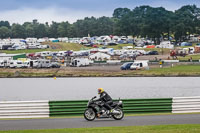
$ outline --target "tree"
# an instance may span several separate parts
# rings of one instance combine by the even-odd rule
[[[38,24],[35,28],[35,37],[38,38],[46,37],[47,35],[47,30],[45,25],[43,24]]]
[[[121,18],[125,15],[131,12],[131,10],[127,8],[118,8],[114,10],[113,17],[116,18],[120,19]]]
[[[61,37],[68,37],[69,36],[69,32],[70,26],[69,22],[61,22],[58,26],[57,32],[58,30],[58,36]]]
[[[4,26],[1,26],[0,29],[0,38],[3,38],[1,39],[6,38],[10,37],[10,29],[9,31],[8,27]]]
[[[9,22],[7,21],[0,21],[0,27],[3,26],[4,26],[10,29],[11,27]]]
[[[12,39],[13,38],[25,38],[26,37],[25,30],[25,29],[22,25],[18,24],[13,24],[11,30]]]
[[[175,18],[173,22],[174,22],[173,32],[174,30],[176,40],[184,41],[188,35],[192,34],[197,32],[199,20],[200,18],[200,9],[195,6],[197,5],[186,5],[175,11]]]
[[[49,38],[50,37],[54,37],[57,38],[58,36],[58,27],[59,23],[52,21],[52,23],[49,28],[48,33]]]
[[[25,29],[25,36],[28,37],[34,37],[35,35],[35,33],[33,25],[31,22],[25,22],[23,25],[23,26]]]

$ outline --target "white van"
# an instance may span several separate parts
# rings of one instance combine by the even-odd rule
[[[14,60],[10,61],[9,65],[10,63],[9,67],[12,68],[23,68],[24,66],[23,62],[18,60]]]
[[[133,70],[147,69],[149,69],[148,62],[149,61],[133,61],[135,62],[131,65],[130,69]]]
[[[30,61],[24,61],[23,64],[24,69],[25,68],[29,68],[30,66]]]

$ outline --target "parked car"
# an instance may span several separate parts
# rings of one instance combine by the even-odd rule
[[[62,66],[60,64],[56,62],[52,62],[51,64],[51,68],[60,68]]]
[[[121,67],[120,66],[121,70],[129,70],[131,66],[133,63],[134,62],[128,62],[124,63]]]
[[[158,51],[150,51],[146,54],[149,55],[158,55]]]

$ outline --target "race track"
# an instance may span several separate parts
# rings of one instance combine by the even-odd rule
[[[99,119],[92,122],[87,121],[83,118],[59,118],[39,119],[32,119],[12,120],[0,120],[0,130],[15,130],[36,129],[51,129],[72,128],[77,128],[98,127],[107,127],[122,126],[126,126],[147,125],[156,125],[177,124],[200,124],[200,114],[180,114],[178,115],[161,115],[155,116],[157,115],[147,116],[129,116],[120,121],[118,121],[111,119]]]

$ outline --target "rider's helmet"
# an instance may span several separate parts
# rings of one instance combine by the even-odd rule
[[[104,92],[104,89],[102,88],[98,88],[98,94],[100,94]]]

